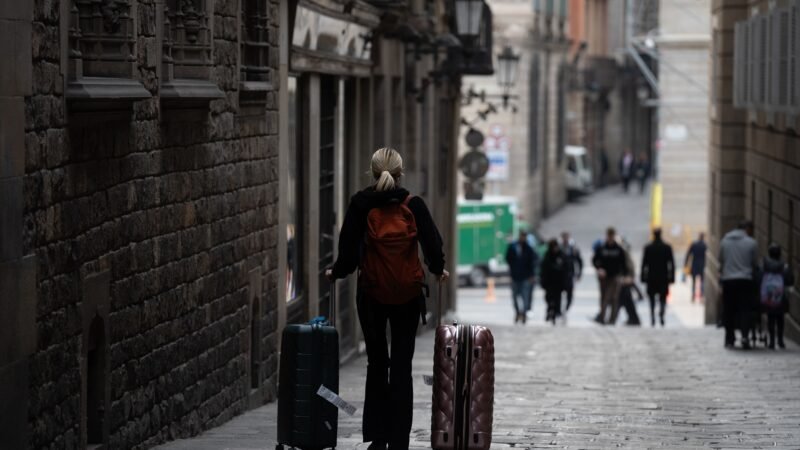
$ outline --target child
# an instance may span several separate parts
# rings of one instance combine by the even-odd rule
[[[761,305],[768,318],[769,348],[774,350],[776,334],[779,348],[785,348],[783,337],[784,329],[784,315],[788,309],[787,289],[795,284],[793,273],[789,265],[781,260],[781,248],[774,243],[769,246],[768,256],[764,258],[761,269],[762,277],[760,287],[760,295]]]

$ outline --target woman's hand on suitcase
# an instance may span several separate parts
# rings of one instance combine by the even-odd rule
[[[447,270],[443,270],[442,274],[440,276],[439,274],[438,281],[441,282],[445,282],[449,279],[450,275],[450,274]]]

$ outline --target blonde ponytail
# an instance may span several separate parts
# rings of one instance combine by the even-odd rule
[[[402,158],[398,152],[391,148],[381,148],[373,154],[371,162],[371,170],[373,177],[376,180],[374,188],[378,191],[388,191],[396,188],[398,180],[402,175],[403,163]]]
[[[396,184],[394,179],[389,171],[383,171],[381,175],[377,181],[375,185],[377,191],[385,191],[394,189]]]

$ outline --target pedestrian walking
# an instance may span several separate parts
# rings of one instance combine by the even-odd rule
[[[662,240],[662,230],[656,227],[653,231],[653,240],[645,247],[643,257],[641,269],[641,281],[647,285],[647,294],[650,302],[651,314],[651,324],[654,328],[656,324],[655,312],[657,300],[660,306],[659,313],[660,325],[665,326],[665,315],[666,303],[669,287],[674,281],[675,264],[671,246]]]
[[[632,326],[639,326],[641,323],[634,302],[634,293],[638,296],[639,301],[643,300],[644,296],[636,284],[635,271],[635,266],[630,251],[630,245],[623,239],[621,245],[625,253],[626,268],[625,275],[621,278],[620,287],[619,300],[620,308],[625,310],[628,317],[625,325]]]
[[[548,247],[541,264],[541,283],[542,287],[545,291],[545,299],[547,303],[547,308],[546,321],[552,322],[554,326],[557,318],[561,316],[561,304],[562,294],[566,288],[568,282],[569,272],[568,266],[569,262],[561,247],[556,239],[551,239],[548,243]]]
[[[634,176],[637,180],[639,184],[639,189],[640,195],[644,193],[647,181],[650,175],[651,167],[648,156],[645,152],[641,152],[635,164]]]
[[[575,283],[581,279],[583,267],[583,262],[579,248],[571,238],[569,233],[565,231],[561,235],[561,250],[567,262],[567,280],[565,288],[566,298],[566,305],[563,317],[566,321],[566,312],[571,306],[573,300]]]
[[[704,274],[706,262],[706,256],[707,246],[704,239],[705,235],[701,232],[698,237],[690,246],[687,252],[684,264],[684,270],[691,278],[691,302],[693,303],[698,299],[704,298]],[[699,283],[699,292],[696,288]]]
[[[741,344],[744,349],[750,349],[750,343],[748,337],[753,322],[752,313],[756,287],[755,278],[758,268],[758,250],[756,241],[750,236],[754,228],[751,221],[743,221],[738,228],[727,233],[720,242],[720,249],[719,256],[723,303],[722,307],[725,330],[725,348],[732,348],[735,343],[735,330],[739,328],[741,335]]]
[[[531,285],[535,280],[534,251],[528,243],[527,238],[527,232],[521,230],[517,240],[509,244],[506,253],[506,261],[509,266],[509,271],[511,276],[512,292],[512,302],[515,313],[515,323],[520,322],[524,324],[527,320],[527,312],[531,307],[531,298],[532,290]]]
[[[777,343],[780,348],[786,348],[783,337],[784,331],[784,316],[788,311],[788,289],[794,286],[794,275],[790,265],[781,260],[781,247],[774,243],[768,248],[768,256],[764,258],[761,267],[760,300],[763,310],[767,317],[769,341],[767,346],[774,351],[777,337]]]
[[[363,438],[371,450],[408,449],[413,410],[412,365],[417,328],[421,315],[425,313],[423,288],[424,274],[418,255],[420,245],[429,270],[443,283],[450,275],[444,268],[445,263],[442,239],[427,207],[422,198],[414,196],[398,185],[403,172],[402,158],[396,150],[382,147],[372,155],[371,170],[375,183],[353,196],[347,209],[338,244],[338,257],[332,268],[326,271],[327,277],[332,280],[346,277],[358,268],[357,310],[365,341],[367,354],[367,372],[363,421]],[[387,322],[391,331],[391,354],[387,342]]]
[[[527,317],[527,313],[531,311],[534,304],[535,303],[534,298],[536,282],[536,278],[538,277],[540,268],[540,257],[538,249],[538,242],[533,232],[529,232],[527,235],[527,241],[532,250],[534,274],[529,289],[530,292],[524,309],[525,317]]]
[[[619,299],[620,279],[625,273],[625,255],[623,249],[616,240],[616,232],[613,227],[609,227],[606,232],[606,239],[594,254],[592,261],[597,273],[600,282],[601,298],[601,308],[595,319],[598,324],[615,323],[619,307]]]
[[[620,160],[619,165],[619,172],[621,180],[623,184],[623,190],[626,194],[629,189],[629,185],[634,175],[635,164],[635,160],[633,155],[630,150],[626,150]]]

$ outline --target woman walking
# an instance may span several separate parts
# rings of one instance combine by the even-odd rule
[[[418,257],[418,245],[422,249],[428,269],[443,283],[450,275],[444,268],[445,264],[442,239],[428,209],[423,200],[399,186],[403,171],[402,156],[392,148],[381,148],[372,155],[371,168],[374,183],[352,197],[340,232],[338,257],[333,267],[325,273],[331,281],[345,277],[359,268],[357,308],[367,350],[367,373],[363,425],[363,442],[371,442],[370,450],[408,449],[412,419],[413,397],[411,369],[418,323],[424,311],[424,273]],[[387,322],[391,330],[391,354],[388,347],[386,332]]]
[[[566,289],[569,275],[567,259],[561,249],[561,247],[556,239],[551,239],[548,243],[548,248],[541,264],[541,284],[545,292],[545,297],[548,306],[546,320],[555,324],[557,318],[561,316],[561,300],[562,294]]]

